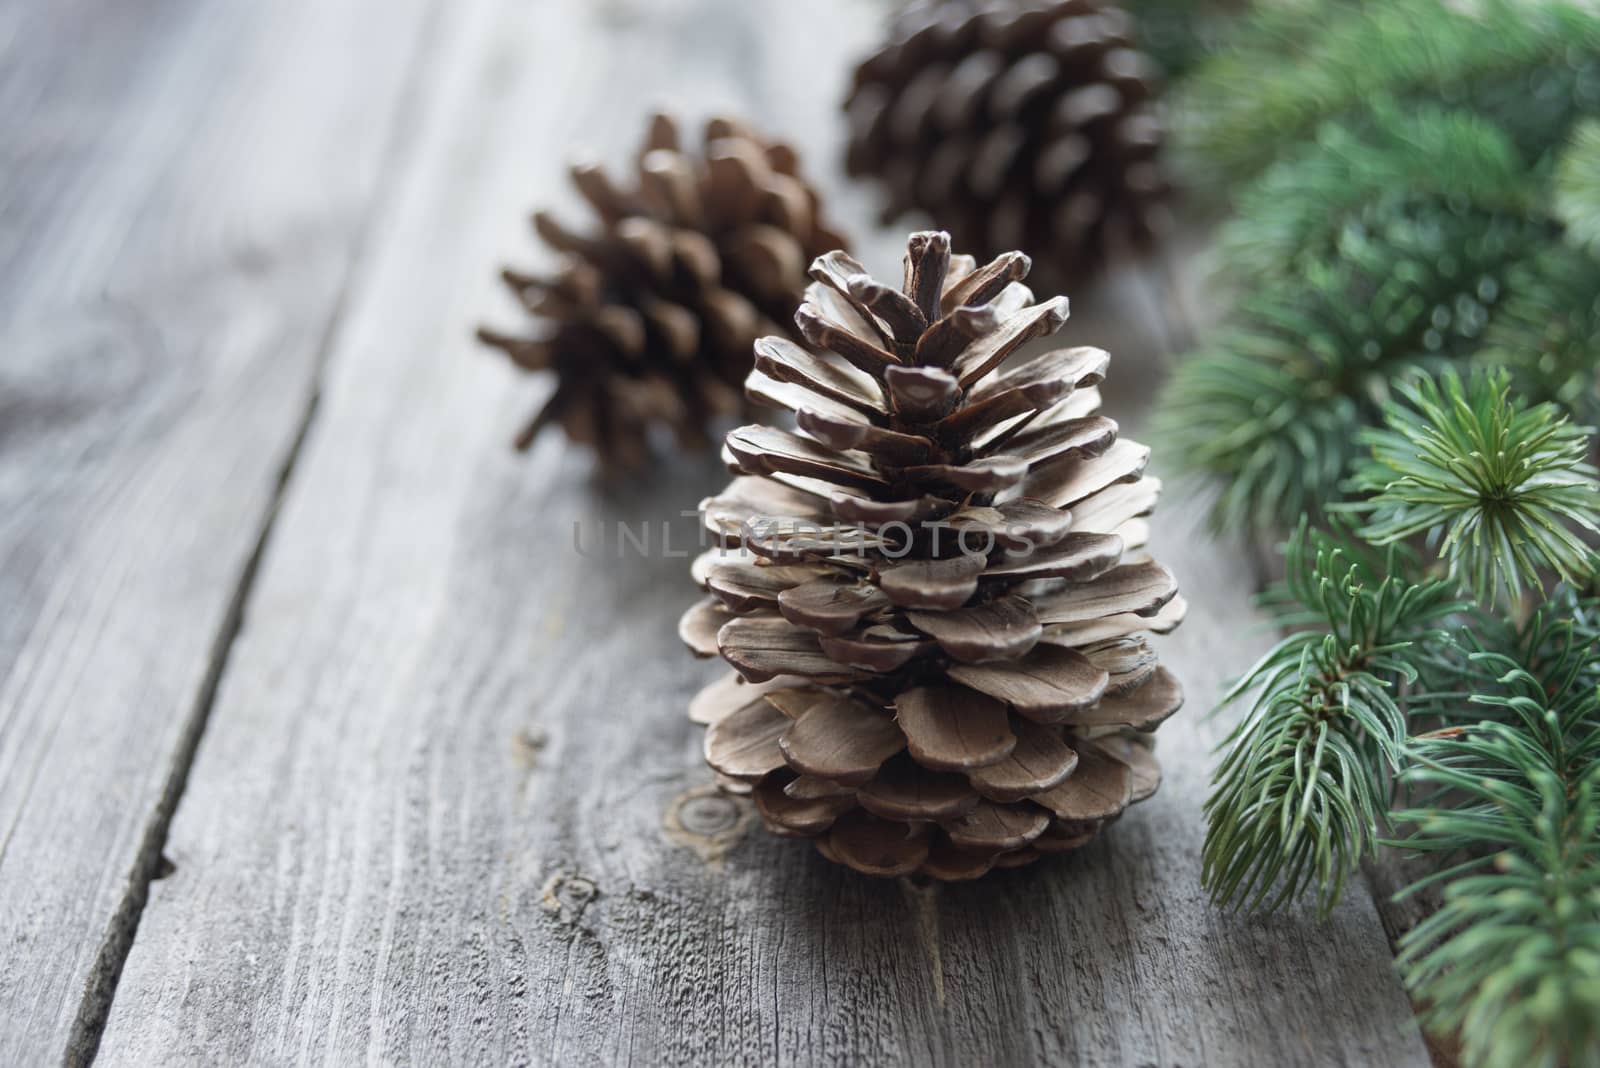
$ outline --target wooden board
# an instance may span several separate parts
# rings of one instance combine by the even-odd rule
[[[1183,579],[1196,608],[1164,650],[1192,702],[1160,735],[1170,778],[1160,793],[1082,854],[964,886],[867,881],[758,830],[746,805],[716,795],[682,708],[709,670],[680,651],[673,624],[691,593],[686,573],[694,523],[680,514],[724,479],[710,464],[681,463],[640,482],[596,490],[580,457],[552,438],[521,459],[505,447],[537,392],[467,340],[480,314],[508,315],[489,285],[499,257],[531,258],[518,221],[532,204],[572,205],[555,162],[585,140],[617,159],[634,138],[641,101],[668,93],[696,111],[730,102],[764,125],[794,132],[813,161],[832,157],[845,57],[870,36],[875,6],[854,0],[743,3],[468,0],[437,31],[446,77],[420,114],[417,165],[382,224],[331,363],[321,410],[289,489],[165,850],[175,869],[153,887],[99,1053],[106,1064],[338,1062],[1096,1064],[1427,1064],[1370,900],[1356,892],[1325,926],[1297,914],[1263,921],[1215,912],[1198,889],[1199,806],[1219,726],[1200,718],[1228,674],[1265,646],[1241,555],[1201,538],[1194,508],[1167,507],[1156,551]],[[1128,276],[1079,298],[1071,339],[1105,341],[1120,353],[1113,374],[1148,374],[1178,326],[1163,320],[1160,276]],[[618,552],[617,523],[650,530],[652,553]],[[866,241],[868,263],[890,271],[897,238]],[[1150,383],[1113,393],[1132,422]],[[859,196],[844,206],[849,223],[866,217]]]
[[[90,1057],[182,783],[239,608],[238,597],[313,394],[315,375],[396,141],[395,117],[414,72],[428,1],[119,2],[9,4],[0,22],[0,146],[0,650],[0,1064],[42,1064]]]

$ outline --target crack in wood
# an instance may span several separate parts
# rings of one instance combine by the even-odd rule
[[[94,1060],[116,991],[116,987],[148,899],[151,883],[171,873],[172,863],[164,854],[172,819],[181,798],[231,653],[244,619],[245,608],[274,525],[274,520],[318,407],[318,392],[314,385],[292,443],[279,472],[259,527],[259,534],[237,580],[219,631],[213,641],[205,675],[193,704],[163,790],[144,833],[128,881],[126,895],[109,922],[71,1028],[63,1061],[67,1066],[88,1065]]]
[[[339,289],[316,347],[309,389],[294,433],[257,526],[256,540],[235,582],[225,613],[211,646],[204,677],[188,714],[171,767],[134,858],[123,899],[109,921],[68,1034],[63,1063],[69,1066],[90,1065],[97,1055],[124,965],[136,936],[152,883],[175,874],[176,866],[164,853],[174,814],[183,795],[222,680],[282,504],[320,406],[322,385],[330,355],[334,351],[357,279],[363,275],[378,221],[385,213],[413,132],[405,120],[418,106],[439,35],[432,32],[444,5],[434,2],[423,15],[403,81],[388,112],[389,129],[379,154],[379,173],[389,175],[388,185],[374,194],[358,227]]]

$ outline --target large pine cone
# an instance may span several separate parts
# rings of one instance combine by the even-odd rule
[[[859,66],[846,105],[850,135],[846,166],[852,175],[883,178],[887,193],[886,220],[918,210],[948,226],[957,242],[985,257],[1022,247],[1039,257],[1050,281],[1072,281],[1094,273],[1110,258],[1145,247],[1165,222],[1169,184],[1157,159],[1165,134],[1154,103],[1159,86],[1156,65],[1133,46],[1128,15],[1099,0],[940,0],[908,9],[895,20],[888,43]]]
[[[729,433],[724,456],[739,477],[701,509],[717,545],[698,559],[693,574],[710,594],[685,614],[679,632],[697,655],[720,655],[737,670],[693,699],[690,718],[708,725],[705,754],[727,790],[752,793],[762,820],[777,835],[813,836],[824,855],[868,874],[969,878],[1080,845],[1159,783],[1148,732],[1181,706],[1181,691],[1145,636],[1176,627],[1185,610],[1172,575],[1142,552],[1160,483],[1142,473],[1149,453],[1096,411],[1109,356],[1095,348],[1058,349],[1008,361],[1021,344],[1056,332],[1068,314],[1063,296],[1039,304],[1022,284],[1029,258],[1010,252],[979,268],[970,257],[950,255],[948,234],[912,235],[903,292],[876,282],[843,251],[820,257],[796,320],[818,353],[773,336],[758,342],[749,394],[795,412],[799,433],[755,424]]]
[[[705,445],[711,421],[744,412],[739,386],[750,369],[752,342],[786,323],[806,284],[806,266],[815,255],[844,244],[820,219],[818,193],[800,177],[796,153],[786,145],[769,143],[728,118],[709,121],[699,154],[683,149],[677,124],[665,115],[655,115],[637,159],[634,186],[619,188],[598,165],[573,166],[572,181],[598,217],[599,229],[589,234],[570,230],[541,210],[532,220],[541,239],[564,256],[558,271],[546,278],[506,269],[502,276],[527,309],[544,322],[537,337],[521,338],[482,328],[478,336],[528,371],[554,371],[555,392],[516,440],[525,449],[547,424],[560,423],[572,439],[594,447],[606,468],[638,467],[648,458],[651,426],[665,427],[685,446]]]

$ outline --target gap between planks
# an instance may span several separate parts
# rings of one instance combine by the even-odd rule
[[[89,979],[70,1031],[63,1063],[69,1065],[89,1065],[95,1058],[126,957],[131,949],[148,896],[150,885],[163,875],[163,854],[173,815],[182,796],[232,648],[241,628],[248,599],[283,496],[315,414],[320,390],[314,384],[293,441],[278,474],[254,544],[235,585],[218,632],[213,641],[201,687],[190,710],[167,780],[142,838],[125,896],[112,918],[89,975]]]
[[[275,479],[251,550],[233,585],[226,610],[211,646],[201,686],[189,711],[169,773],[137,851],[124,898],[110,920],[69,1033],[63,1064],[74,1066],[91,1064],[96,1057],[124,964],[134,942],[152,883],[163,877],[164,852],[174,814],[183,795],[235,643],[239,635],[260,566],[308,436],[317,417],[329,356],[336,349],[353,291],[370,264],[377,223],[388,214],[415,148],[416,129],[406,121],[420,105],[434,74],[440,50],[436,30],[447,0],[436,0],[427,9],[407,64],[408,74],[392,105],[379,161],[380,178],[359,225],[334,306],[315,348],[311,380],[291,443]]]

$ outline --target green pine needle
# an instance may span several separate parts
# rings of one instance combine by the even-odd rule
[[[1287,581],[1267,598],[1289,632],[1222,700],[1250,708],[1226,739],[1207,805],[1202,880],[1215,902],[1269,910],[1306,897],[1326,916],[1360,862],[1384,841],[1396,775],[1411,783],[1408,846],[1442,861],[1417,887],[1443,885],[1445,906],[1401,941],[1400,967],[1431,1031],[1460,1036],[1466,1068],[1533,1068],[1600,1063],[1600,604],[1561,586],[1520,630],[1507,602],[1537,603],[1550,579],[1600,585],[1586,536],[1600,534],[1600,482],[1587,462],[1589,432],[1562,417],[1600,423],[1600,6],[1586,0],[1274,0],[1236,21],[1234,44],[1193,71],[1179,99],[1180,140],[1195,161],[1189,172],[1240,208],[1223,232],[1218,257],[1242,299],[1206,349],[1178,369],[1160,401],[1156,430],[1167,455],[1218,485],[1213,525],[1271,530],[1301,522],[1286,551]],[[1361,535],[1311,532],[1302,519],[1362,515]]]
[[[1217,48],[1244,4],[1244,0],[1123,0],[1118,6],[1132,15],[1136,23],[1136,41],[1140,50],[1156,60],[1167,79],[1180,78]]]
[[[1447,201],[1456,210],[1524,212],[1531,189],[1524,164],[1510,140],[1494,124],[1471,112],[1430,107],[1407,110],[1390,101],[1374,101],[1368,122],[1361,127],[1332,123],[1321,129],[1314,144],[1276,164],[1238,196],[1234,220],[1223,231],[1219,256],[1231,276],[1251,285],[1304,270],[1307,264],[1328,258],[1344,226],[1354,220],[1395,214],[1406,203],[1429,199]]]
[[[1591,553],[1572,527],[1600,533],[1600,486],[1586,460],[1588,430],[1570,425],[1551,404],[1529,408],[1512,402],[1508,373],[1477,373],[1466,383],[1454,372],[1397,386],[1407,404],[1391,404],[1386,411],[1387,429],[1362,431],[1360,442],[1371,447],[1373,460],[1360,469],[1353,486],[1372,497],[1349,507],[1369,515],[1361,536],[1380,546],[1424,535],[1449,565],[1449,575],[1485,605],[1494,603],[1502,591],[1513,599],[1539,584],[1539,572],[1546,568],[1570,583],[1583,580],[1593,571]]]
[[[1503,287],[1506,265],[1520,263],[1543,241],[1544,225],[1432,204],[1396,204],[1349,223],[1338,234],[1334,254],[1247,296],[1209,347],[1181,364],[1163,392],[1154,427],[1163,454],[1175,458],[1181,475],[1215,481],[1221,489],[1210,515],[1216,529],[1285,529],[1302,514],[1321,516],[1362,454],[1355,438],[1361,427],[1376,424],[1396,379],[1428,371],[1476,351]]]
[[[1600,120],[1589,120],[1576,128],[1556,167],[1555,178],[1555,212],[1567,228],[1569,240],[1580,246],[1586,246],[1591,253],[1600,255]]]
[[[1479,363],[1510,368],[1517,391],[1531,400],[1554,402],[1580,422],[1600,426],[1600,250],[1590,254],[1568,246],[1554,246],[1510,273],[1507,298],[1493,319]]]
[[[1495,720],[1437,731],[1414,740],[1407,780],[1436,789],[1450,804],[1403,811],[1395,819],[1415,827],[1404,845],[1418,852],[1465,858],[1408,890],[1443,882],[1444,905],[1401,939],[1398,963],[1430,1031],[1461,1037],[1463,1063],[1474,1068],[1541,1068],[1600,1063],[1600,626],[1600,601],[1577,604],[1569,594],[1549,616],[1536,617],[1522,655],[1479,654],[1479,669],[1499,676],[1479,681],[1480,688],[1501,691],[1476,697],[1476,706],[1494,714]]]
[[[1286,547],[1288,574],[1279,599],[1294,610],[1285,618],[1316,623],[1284,638],[1224,696],[1223,707],[1256,692],[1254,707],[1231,732],[1205,808],[1208,830],[1202,853],[1202,881],[1218,904],[1269,911],[1311,892],[1322,915],[1339,900],[1345,881],[1385,830],[1390,776],[1399,766],[1407,733],[1406,717],[1398,701],[1399,686],[1417,679],[1407,653],[1415,643],[1439,639],[1442,619],[1458,607],[1444,582],[1409,583],[1401,579],[1397,549],[1375,564],[1339,536],[1310,532],[1303,523]]]
[[[1434,102],[1470,108],[1501,123],[1530,162],[1537,161],[1549,144],[1560,139],[1576,117],[1600,109],[1600,14],[1585,4],[1560,0],[1478,0],[1470,5],[1443,0],[1387,0],[1380,4],[1291,2],[1287,14],[1262,13],[1237,38],[1236,47],[1201,66],[1185,85],[1179,119],[1183,141],[1200,174],[1223,191],[1267,168],[1293,143],[1310,139],[1324,122],[1360,113],[1374,97],[1390,97],[1406,105]]]

